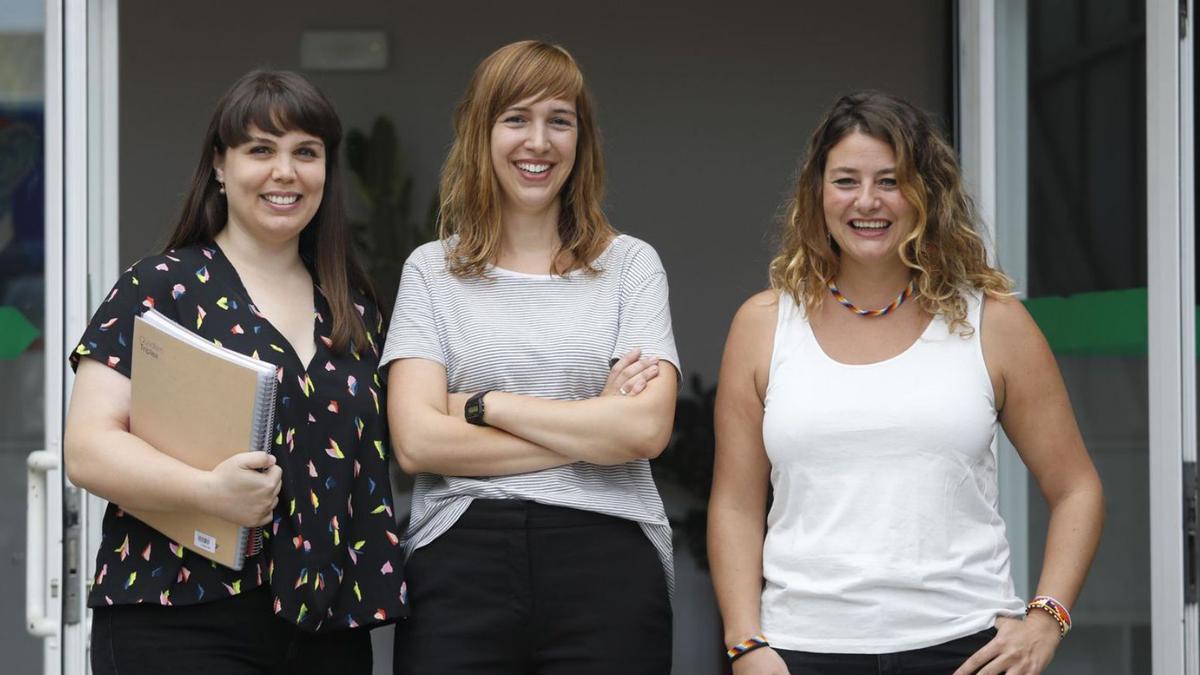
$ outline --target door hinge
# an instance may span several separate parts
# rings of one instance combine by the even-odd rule
[[[71,486],[64,486],[63,531],[64,535],[63,564],[64,568],[63,623],[68,626],[80,623],[80,599],[81,549],[84,544],[82,540],[81,513],[82,494],[79,488]]]
[[[1197,550],[1198,540],[1197,534],[1200,504],[1197,479],[1197,465],[1195,461],[1184,461],[1183,466],[1183,501],[1184,569],[1184,594],[1186,603],[1196,603],[1198,598]]]

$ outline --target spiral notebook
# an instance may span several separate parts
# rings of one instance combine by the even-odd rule
[[[269,451],[277,391],[276,366],[219,346],[178,324],[152,308],[135,320],[131,367],[130,431],[157,449],[196,468],[211,469],[234,454],[249,451]],[[262,550],[261,528],[247,528],[204,513],[174,512],[126,511],[189,550],[238,571],[246,558]]]

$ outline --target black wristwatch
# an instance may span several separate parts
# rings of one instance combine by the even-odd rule
[[[490,389],[473,394],[464,405],[464,415],[467,422],[474,425],[483,426],[489,426],[484,419],[485,413],[484,398],[486,394],[490,393]]]

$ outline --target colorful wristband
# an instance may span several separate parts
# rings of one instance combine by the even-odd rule
[[[1036,609],[1044,611],[1051,615],[1058,622],[1060,629],[1060,639],[1064,638],[1071,629],[1072,623],[1070,614],[1066,607],[1060,602],[1052,597],[1043,595],[1039,595],[1029,602],[1026,608],[1026,614]]]
[[[726,651],[726,655],[731,663],[750,652],[763,647],[770,647],[769,643],[763,635],[757,634],[732,646]]]

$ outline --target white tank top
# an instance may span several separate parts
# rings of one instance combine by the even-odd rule
[[[781,293],[763,420],[764,443],[770,462],[774,500],[769,513],[763,560],[762,629],[772,645],[781,649],[834,653],[890,653],[935,645],[992,627],[997,616],[1021,616],[1024,604],[1015,594],[1009,567],[1010,552],[998,506],[995,436],[997,425],[994,394],[980,347],[981,294],[967,295],[969,323],[977,330],[965,339],[937,315],[913,345],[893,358],[867,365],[849,365],[834,361],[820,348],[802,308]]]

